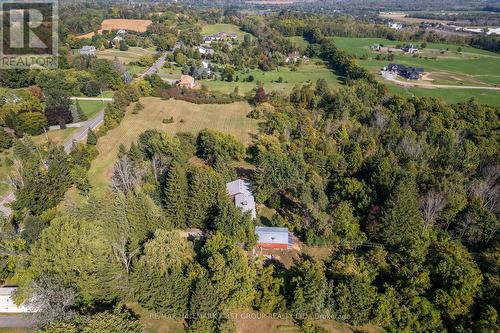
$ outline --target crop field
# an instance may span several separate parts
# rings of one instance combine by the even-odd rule
[[[248,144],[251,140],[251,134],[257,133],[258,121],[245,117],[251,109],[250,105],[245,102],[241,102],[224,105],[199,105],[177,100],[162,100],[158,98],[148,97],[140,100],[144,107],[137,115],[130,112],[131,105],[126,115],[119,126],[100,138],[97,146],[99,153],[98,157],[93,161],[89,174],[89,178],[96,191],[102,191],[106,189],[120,143],[128,146],[137,139],[140,134],[148,129],[157,129],[173,135],[179,132],[190,132],[194,134],[205,128],[210,128],[232,134],[242,142]],[[162,123],[162,119],[171,118],[175,119],[173,123],[167,124]]]
[[[96,54],[97,58],[106,59],[113,61],[116,56],[122,63],[128,64],[132,62],[136,61],[144,55],[149,54],[153,54],[155,53],[154,49],[146,49],[138,47],[129,47],[128,51],[121,51],[117,49],[106,49],[102,51],[98,51]]]
[[[461,52],[458,52],[459,45],[428,43],[418,56],[409,55],[395,49],[396,45],[405,43],[378,38],[356,38],[334,37],[337,46],[359,57],[368,59],[358,60],[359,64],[376,74],[390,62],[409,66],[422,67],[426,73],[420,82],[435,85],[488,87],[500,87],[500,55],[495,53],[470,47],[461,47]],[[420,87],[413,87],[409,89],[416,95],[439,96],[449,102],[461,101],[468,96],[476,96],[480,101],[497,105],[500,105],[500,91],[475,90],[446,88],[437,87],[432,89]],[[393,61],[375,59],[378,53],[383,56],[389,55],[387,49],[391,49],[395,57]],[[372,51],[369,47],[374,44],[385,46],[381,51]],[[394,84],[384,80],[389,87],[394,86]]]
[[[206,25],[202,26],[202,35],[211,35],[215,34],[219,32],[224,32],[227,34],[236,33],[238,37],[237,39],[239,40],[243,40],[243,36],[247,33],[243,31],[237,26],[232,24],[209,24],[211,25]]]
[[[98,32],[98,33],[102,33],[103,30],[117,30],[122,29],[139,32],[145,32],[148,26],[152,24],[152,20],[130,19],[104,19]],[[89,33],[77,36],[79,38],[90,38],[94,36],[94,32],[89,32]]]
[[[216,81],[206,80],[202,82],[213,90],[229,93],[233,92],[237,85],[240,94],[244,94],[250,91],[256,87],[257,82],[262,83],[266,91],[273,91],[290,92],[296,84],[300,85],[310,83],[315,84],[319,78],[325,79],[331,88],[333,88],[340,85],[340,78],[334,72],[329,69],[322,63],[317,63],[314,59],[300,65],[295,72],[289,67],[280,67],[276,70],[267,72],[258,69],[247,72],[240,72],[235,75],[239,77],[238,82]],[[251,75],[254,77],[254,82],[249,82],[243,81]],[[281,76],[282,82],[278,82]]]

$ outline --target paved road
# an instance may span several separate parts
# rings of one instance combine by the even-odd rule
[[[168,52],[165,52],[161,57],[156,60],[156,61],[147,71],[140,75],[140,76],[144,77],[145,76],[151,75],[155,73],[160,69],[162,68],[166,60],[166,55],[167,57]]]
[[[93,129],[99,126],[104,120],[104,111],[102,111],[93,118],[83,123],[81,127],[63,144],[64,149],[66,153],[70,153],[73,150],[75,143],[84,140],[87,136],[89,129]],[[15,196],[14,192],[10,192],[10,193],[3,197],[0,202],[0,211],[5,217],[9,217],[11,215],[12,211],[8,205],[15,200]]]
[[[28,327],[32,326],[31,323],[25,314],[17,314],[15,315],[0,315],[0,328],[7,328],[24,327]]]
[[[385,79],[399,85],[412,87],[435,88],[467,89],[489,90],[493,90],[500,91],[500,87],[482,86],[476,86],[454,85],[440,85],[429,83],[418,82],[412,81],[402,81],[397,79],[397,75],[386,71],[382,71],[381,74]]]

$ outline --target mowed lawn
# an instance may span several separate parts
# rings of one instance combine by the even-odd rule
[[[315,84],[317,80],[321,78],[325,79],[331,88],[341,85],[340,77],[328,68],[321,62],[314,60],[309,60],[298,67],[296,71],[292,71],[291,67],[280,67],[276,70],[266,72],[258,69],[248,72],[240,72],[235,75],[239,77],[239,81],[228,82],[226,81],[218,81],[206,80],[201,82],[206,85],[211,89],[227,93],[232,93],[237,85],[240,94],[244,94],[256,88],[257,82],[262,83],[266,91],[269,92],[274,90],[289,93],[295,85],[302,85],[311,83]],[[251,74],[254,78],[254,82],[248,82],[245,81]],[[281,76],[283,82],[277,82]]]
[[[144,55],[148,54],[152,55],[156,53],[154,49],[146,49],[138,47],[129,47],[128,51],[121,51],[118,49],[107,49],[100,51],[96,53],[97,58],[112,60],[116,57],[122,62],[126,64],[137,60]]]
[[[495,53],[470,47],[461,46],[461,52],[457,52],[459,45],[427,43],[420,56],[416,57],[398,51],[394,52],[395,59],[390,62],[424,68],[426,73],[425,78],[420,82],[442,85],[471,86],[486,87],[500,86],[500,55]],[[387,55],[387,52],[379,52],[370,50],[370,46],[374,44],[380,44],[386,47],[394,47],[398,44],[402,44],[406,42],[395,41],[379,38],[360,38],[334,37],[336,45],[350,53],[360,57],[364,55],[369,59],[357,60],[359,64],[378,76],[382,82],[386,84],[391,91],[405,95],[428,96],[440,97],[449,103],[464,101],[474,96],[481,102],[496,105],[500,105],[500,91],[437,88],[433,89],[418,87],[405,88],[396,86],[377,75],[381,68],[387,66],[390,61],[384,60],[375,60],[376,54]],[[418,47],[421,43],[416,43]]]
[[[90,119],[96,116],[100,111],[104,110],[104,109],[109,102],[105,101],[95,100],[78,100],[78,102],[83,112],[87,117],[89,119]]]
[[[209,24],[211,25],[206,25],[202,26],[202,29],[201,34],[204,35],[211,35],[215,34],[219,32],[224,32],[227,34],[236,33],[238,37],[237,39],[239,40],[243,40],[244,34],[248,34],[242,30],[237,26],[232,24]]]
[[[152,97],[140,99],[145,108],[137,114],[131,114],[132,104],[120,125],[99,139],[97,147],[99,152],[98,156],[93,162],[89,174],[90,181],[96,191],[102,191],[107,188],[113,165],[115,163],[119,145],[123,144],[128,147],[133,142],[147,129],[155,129],[166,132],[172,135],[179,132],[190,132],[196,135],[201,129],[209,128],[232,134],[244,144],[250,143],[252,134],[257,133],[258,121],[245,117],[251,108],[247,102],[240,102],[223,105],[216,104],[212,105],[199,105],[177,100],[163,100]],[[170,117],[174,118],[174,123],[163,125],[162,120]]]
[[[425,97],[423,96],[440,98],[444,100],[448,103],[455,103],[468,101],[469,99],[474,98],[480,103],[495,106],[500,106],[500,91],[488,90],[480,90],[476,89],[474,90],[446,88],[438,88],[440,89],[432,88],[410,87],[405,87],[386,82],[385,83],[391,93],[406,97],[418,96],[416,97]]]

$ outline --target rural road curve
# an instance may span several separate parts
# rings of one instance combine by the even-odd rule
[[[65,152],[69,154],[74,147],[74,143],[85,139],[88,133],[88,129],[93,129],[99,126],[104,120],[104,111],[101,111],[93,118],[85,122],[71,137],[67,139],[63,145]],[[10,192],[10,193],[3,197],[0,202],[0,211],[5,217],[9,217],[12,213],[11,209],[8,205],[15,200],[15,196],[14,192]],[[0,317],[0,321],[3,319]]]
[[[166,60],[166,55],[167,57],[168,52],[165,52],[160,58],[156,60],[156,61],[147,71],[140,75],[140,76],[144,77],[145,76],[151,75],[155,73],[160,69],[162,68]]]
[[[392,74],[382,72],[382,77],[387,80],[399,85],[404,86],[414,87],[433,88],[440,88],[463,89],[468,89],[489,90],[493,90],[500,91],[500,87],[478,86],[474,86],[452,85],[437,85],[429,83],[415,82],[408,82],[397,80],[397,78]]]

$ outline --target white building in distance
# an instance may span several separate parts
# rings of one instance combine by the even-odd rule
[[[230,197],[234,200],[235,206],[239,208],[244,212],[250,212],[252,218],[256,219],[257,215],[256,214],[255,199],[253,195],[252,189],[252,185],[248,180],[237,179],[237,180],[230,182],[226,184],[226,189]]]

